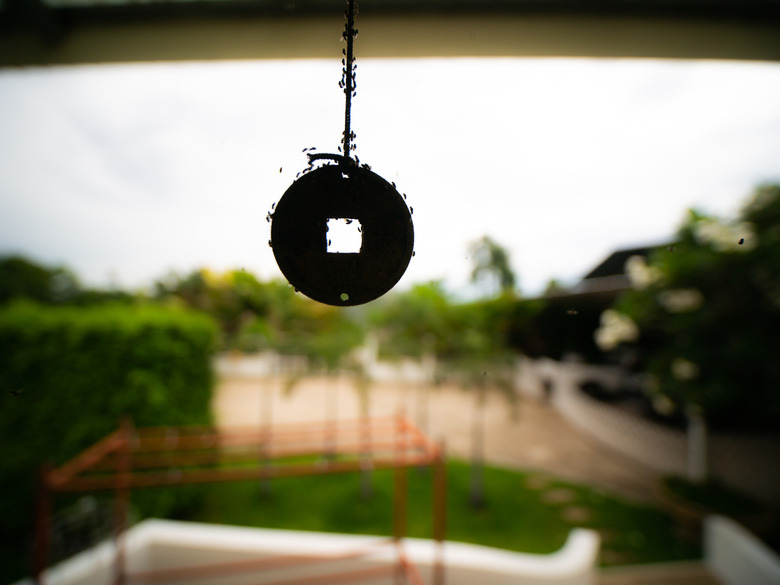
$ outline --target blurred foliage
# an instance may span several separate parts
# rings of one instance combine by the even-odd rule
[[[486,235],[469,245],[469,250],[472,260],[471,281],[476,283],[480,282],[485,283],[486,289],[504,294],[511,293],[515,288],[517,279],[510,265],[509,252],[502,246]]]
[[[17,256],[0,259],[0,304],[6,304],[14,299],[27,298],[46,303],[57,304],[72,300],[78,293],[78,285],[74,276],[66,270],[59,268],[52,269],[37,265],[23,258]]]
[[[780,353],[780,185],[760,186],[735,220],[724,220],[692,210],[680,229],[675,246],[654,251],[647,266],[639,265],[634,269],[636,287],[619,301],[615,308],[635,322],[640,333],[637,340],[626,339],[622,342],[637,349],[642,369],[650,375],[651,391],[664,395],[680,408],[699,408],[710,421],[724,427],[777,429],[780,422],[780,364],[777,357]]]
[[[369,331],[378,337],[380,357],[392,359],[403,357],[420,358],[431,353],[442,361],[456,365],[463,370],[482,367],[488,362],[506,362],[511,351],[519,349],[526,340],[526,318],[538,311],[539,304],[520,302],[510,291],[497,297],[467,302],[459,302],[437,281],[415,285],[407,291],[395,291],[365,307],[338,308],[317,303],[295,292],[286,282],[278,280],[262,282],[246,271],[238,270],[218,274],[202,269],[182,277],[173,274],[156,283],[155,297],[159,302],[184,305],[211,314],[221,325],[223,349],[251,352],[274,351],[284,354],[307,356],[312,366],[330,370],[357,367],[353,351],[362,346]]]
[[[331,369],[344,364],[344,357],[363,342],[364,332],[358,318],[359,310],[327,306],[313,301],[296,293],[290,285],[280,280],[261,282],[252,274],[243,270],[234,270],[218,274],[202,268],[183,277],[172,274],[155,284],[155,298],[163,303],[184,305],[211,315],[220,323],[222,336],[221,348],[250,352],[272,350],[280,353],[307,356],[313,366]]]
[[[267,351],[307,357],[311,368],[332,371],[339,368],[360,369],[355,350],[363,345],[369,332],[379,339],[380,353],[383,358],[409,357],[417,359],[433,354],[452,371],[462,371],[469,377],[479,370],[509,363],[514,352],[544,353],[555,350],[546,324],[535,319],[544,304],[540,301],[523,301],[515,296],[516,278],[509,265],[509,254],[502,246],[486,236],[470,245],[473,280],[489,284],[493,295],[466,302],[456,300],[439,281],[416,285],[406,291],[394,291],[368,306],[343,308],[319,304],[297,293],[283,280],[262,281],[243,269],[218,273],[204,268],[182,275],[173,272],[158,280],[148,296],[117,291],[83,290],[74,275],[62,268],[43,267],[21,258],[0,259],[0,274],[6,284],[0,291],[0,305],[16,298],[29,298],[46,304],[94,305],[112,301],[134,305],[155,304],[172,307],[184,307],[208,314],[219,324],[218,350],[227,351],[258,352]]]
[[[369,330],[379,336],[381,356],[392,358],[403,356],[417,358],[431,354],[464,370],[479,369],[486,362],[505,362],[513,351],[547,347],[550,341],[540,342],[545,327],[531,320],[542,308],[542,302],[519,300],[510,286],[495,296],[467,302],[458,301],[438,282],[416,285],[407,291],[391,293],[367,307],[340,308],[319,304],[297,293],[283,280],[261,281],[245,270],[232,270],[220,274],[203,268],[184,275],[171,273],[156,282],[150,296],[119,291],[82,290],[75,276],[65,269],[43,267],[20,258],[0,259],[0,273],[7,276],[0,303],[16,298],[30,298],[44,303],[89,306],[113,301],[132,305],[159,304],[170,307],[185,307],[210,315],[219,325],[218,349],[248,352],[269,351],[307,357],[312,367],[330,370],[357,367],[353,351],[363,345]],[[490,238],[484,238],[471,247],[483,249],[483,263],[475,261],[475,274],[492,274],[504,284],[514,284],[515,278],[508,264],[508,254]],[[53,284],[59,279],[68,285],[59,289]]]
[[[527,345],[532,336],[531,320],[541,307],[541,302],[520,301],[511,294],[505,294],[492,298],[463,302],[458,301],[446,291],[439,280],[415,285],[407,291],[392,293],[373,304],[368,314],[369,326],[379,338],[379,356],[388,359],[434,355],[441,366],[440,370],[468,379],[487,370],[495,371],[511,366],[514,353]]]
[[[129,415],[137,426],[199,424],[211,423],[210,403],[213,383],[210,356],[215,347],[216,327],[210,318],[187,311],[148,306],[104,305],[92,308],[47,306],[20,300],[0,309],[0,495],[1,534],[6,542],[16,542],[20,556],[28,543],[36,478],[40,464],[45,461],[58,466],[115,429],[122,415]],[[133,503],[143,515],[170,515],[189,501],[186,492],[159,491],[134,494]]]
[[[393,291],[369,305],[345,308],[323,305],[296,293],[293,288],[281,280],[261,281],[242,269],[219,274],[202,269],[183,277],[173,274],[156,283],[154,297],[158,302],[189,307],[212,315],[221,324],[221,349],[247,352],[272,351],[284,354],[306,356],[313,367],[331,370],[358,367],[355,350],[363,346],[368,335],[378,339],[380,358],[391,359],[405,357],[419,359],[432,354],[451,371],[469,372],[509,363],[515,352],[537,350],[538,354],[554,349],[545,323],[537,320],[545,302],[518,299],[510,289],[495,296],[466,302],[458,300],[438,281],[414,285],[406,291]],[[584,335],[592,342],[591,329]]]
[[[0,307],[17,299],[30,299],[44,304],[63,305],[91,305],[107,302],[130,302],[134,300],[134,296],[126,292],[117,290],[98,290],[84,289],[71,271],[61,267],[46,267],[19,256],[0,257]]]
[[[380,355],[385,357],[418,356],[428,352],[441,356],[452,351],[453,339],[457,332],[453,322],[452,301],[440,282],[433,281],[429,283],[415,285],[408,291],[391,293],[375,302],[369,312],[369,321],[372,328],[376,329],[380,338]]]

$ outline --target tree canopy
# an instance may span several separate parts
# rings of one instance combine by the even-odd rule
[[[509,252],[501,245],[488,236],[484,236],[480,239],[472,243],[469,248],[472,263],[471,280],[476,283],[483,282],[489,291],[504,293],[513,291],[516,285],[516,276],[510,265]]]
[[[330,369],[336,367],[347,354],[363,341],[363,332],[352,311],[320,304],[297,294],[289,284],[280,280],[261,281],[245,270],[234,270],[219,274],[202,268],[182,277],[172,274],[156,284],[156,298],[163,302],[181,303],[214,316],[222,326],[222,348],[249,351],[275,350],[281,353],[303,355]]]
[[[634,346],[639,353],[643,370],[650,375],[650,390],[665,397],[680,408],[697,407],[715,422],[752,427],[776,425],[780,420],[780,364],[776,358],[780,353],[780,186],[769,185],[758,188],[736,218],[724,219],[691,210],[679,231],[675,245],[656,250],[646,263],[635,257],[626,266],[635,287],[602,317],[602,326],[595,335],[603,348],[609,349],[621,344]]]
[[[50,268],[39,265],[19,256],[0,258],[0,305],[5,304],[15,299],[24,298],[48,304],[58,304],[70,301],[76,297],[79,291],[79,285],[74,275],[62,268]]]

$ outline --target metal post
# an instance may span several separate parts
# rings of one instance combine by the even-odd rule
[[[396,451],[395,456],[394,487],[394,530],[393,534],[395,543],[399,551],[399,561],[397,568],[395,582],[399,584],[403,583],[405,571],[402,562],[402,539],[406,536],[407,526],[407,471],[405,458],[406,446],[406,431],[403,416],[399,412],[397,416],[395,436]]]
[[[471,481],[470,492],[470,501],[473,508],[481,508],[485,505],[484,496],[484,465],[485,417],[486,394],[485,379],[481,378],[478,387],[476,408],[473,414],[472,447]]]
[[[133,426],[130,417],[123,417],[120,423],[121,446],[118,450],[116,477],[115,530],[115,541],[116,551],[114,585],[124,585],[126,581],[126,575],[125,540],[128,521],[129,489],[131,470],[131,445]]]
[[[327,373],[328,380],[326,398],[326,426],[324,430],[324,448],[323,453],[324,457],[324,461],[328,466],[336,457],[336,444],[338,409],[338,394],[340,381],[338,372],[335,375],[335,383],[333,373]],[[329,383],[334,381],[334,384]]]
[[[271,490],[270,474],[271,468],[270,453],[272,446],[272,422],[273,416],[272,412],[273,404],[273,381],[269,389],[268,384],[264,384],[261,396],[261,427],[263,430],[260,440],[261,442],[260,447],[261,465],[267,474],[263,476],[260,482],[261,490],[261,494],[265,497],[270,496]]]
[[[371,474],[373,450],[371,436],[371,421],[365,412],[360,424],[361,458],[361,494],[364,500],[370,499],[372,495],[372,479]]]
[[[444,585],[445,581],[444,554],[444,543],[446,536],[447,484],[445,458],[445,443],[441,440],[438,454],[434,464],[433,499],[434,525],[433,534],[435,542],[434,585]]]
[[[44,579],[43,574],[48,564],[50,543],[50,523],[52,507],[52,494],[48,484],[48,475],[51,469],[51,464],[43,463],[40,469],[38,478],[34,544],[33,571],[33,577],[36,585],[44,585]]]
[[[400,541],[406,536],[407,522],[407,468],[402,465],[398,465],[395,469],[394,485],[395,491],[394,535],[395,540]]]
[[[436,362],[436,356],[433,350],[434,340],[429,336],[422,341],[425,345],[426,349],[422,359],[422,380],[418,387],[418,402],[417,423],[422,432],[427,434],[429,429],[430,392],[431,388],[435,382]]]

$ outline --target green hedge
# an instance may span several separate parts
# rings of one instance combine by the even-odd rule
[[[210,405],[213,381],[210,359],[217,335],[216,324],[208,317],[202,314],[153,306],[49,307],[24,302],[0,308],[0,505],[1,531],[10,534],[28,533],[33,515],[34,483],[40,464],[44,461],[61,464],[116,428],[121,415],[130,415],[136,426],[202,424],[211,423]],[[174,515],[177,501],[170,492],[156,490],[151,493],[132,497],[142,514]]]

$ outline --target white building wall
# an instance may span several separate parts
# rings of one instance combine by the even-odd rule
[[[725,585],[780,585],[780,558],[763,543],[741,526],[732,520],[718,516],[710,516],[705,521],[704,555],[708,569]]]

